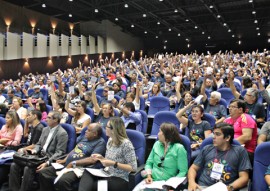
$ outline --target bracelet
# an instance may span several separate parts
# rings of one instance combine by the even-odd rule
[[[115,162],[114,166],[112,167],[117,168],[118,166],[118,162]]]

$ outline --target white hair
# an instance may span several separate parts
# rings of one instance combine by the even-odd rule
[[[215,97],[219,102],[221,98],[221,93],[216,91],[212,91],[214,92],[211,92],[211,96]]]

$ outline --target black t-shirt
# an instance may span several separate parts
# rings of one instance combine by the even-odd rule
[[[263,120],[266,116],[264,106],[263,104],[257,102],[253,104],[247,104],[246,102],[246,108],[247,106],[245,113],[249,114],[250,115],[254,118],[258,119],[259,118],[263,118]],[[244,100],[244,98],[245,97],[241,96],[238,98]]]
[[[28,136],[27,144],[29,145],[36,144],[38,142],[41,135],[42,131],[44,127],[40,122],[36,127],[32,127],[31,125],[30,130],[30,132]]]

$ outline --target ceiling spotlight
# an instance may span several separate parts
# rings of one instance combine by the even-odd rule
[[[190,44],[187,44],[188,49],[190,46]]]
[[[193,28],[197,29],[199,27],[196,26]]]
[[[184,40],[189,41],[189,39],[187,38]]]
[[[257,33],[258,36],[260,36],[260,33]]]
[[[256,14],[256,11],[252,11],[252,14]]]
[[[249,3],[253,3],[253,0],[249,0]]]
[[[171,31],[171,28],[169,28],[168,31]]]
[[[208,36],[208,39],[211,39],[211,36]]]
[[[221,15],[217,15],[217,18],[221,18]]]
[[[225,23],[222,25],[227,26],[227,24]]]
[[[68,0],[71,2],[73,2],[73,0]]]
[[[146,17],[148,15],[144,14],[143,13],[143,17]]]
[[[158,39],[158,36],[154,37],[157,39]]]
[[[116,16],[115,21],[118,21],[118,18]]]
[[[176,13],[179,11],[176,9],[173,11]]]
[[[97,9],[94,10],[96,14],[97,13],[100,11]]]
[[[202,30],[202,34],[205,34],[204,30],[203,32]]]
[[[166,49],[166,46],[162,47],[165,49]]]
[[[231,32],[231,29],[228,29],[228,32]]]
[[[258,23],[258,20],[254,20],[254,23]]]
[[[260,30],[259,26],[258,28],[257,26],[256,30]]]
[[[178,32],[178,36],[181,36],[180,32],[179,34]]]
[[[167,43],[167,40],[165,40],[164,43]]]
[[[69,14],[69,17],[72,17],[72,14]]]
[[[132,23],[131,27],[134,28],[134,25]]]
[[[241,40],[240,41],[239,39],[238,44],[241,45]]]
[[[158,20],[157,24],[160,25],[160,22]]]
[[[270,37],[268,40],[268,43],[270,43]]]
[[[147,34],[147,31],[144,31],[145,34]]]
[[[161,2],[164,0],[159,0]]]
[[[210,10],[211,9],[215,7],[212,5],[209,6]]]
[[[232,35],[233,39],[235,36],[236,35]]]
[[[127,8],[129,7],[128,4],[125,4],[124,7]]]
[[[46,4],[42,4],[42,7],[45,8],[46,8]]]
[[[189,19],[184,20],[187,22],[189,22]]]

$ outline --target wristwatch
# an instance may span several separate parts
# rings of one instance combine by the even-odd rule
[[[72,167],[75,168],[76,168],[76,161],[72,161]]]
[[[115,162],[114,166],[112,167],[117,168],[118,166],[118,162]]]
[[[233,186],[231,185],[229,185],[229,187],[230,191],[234,191],[235,190]]]

